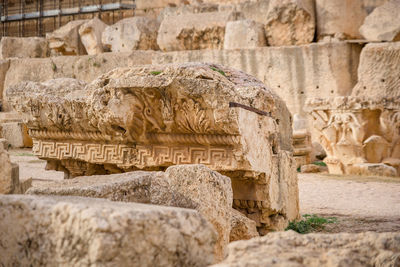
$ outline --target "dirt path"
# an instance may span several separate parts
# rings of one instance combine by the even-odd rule
[[[328,225],[325,230],[327,232],[352,232],[375,231],[383,232],[392,231],[400,231],[400,178],[357,177],[359,176],[347,177],[321,174],[299,174],[299,186],[300,208],[301,214],[315,214],[325,217],[337,217],[338,223]],[[31,150],[11,150],[10,153],[12,161],[20,164],[20,178],[23,180],[29,178],[33,178],[33,186],[53,180],[61,180],[64,176],[62,172],[50,171],[44,171],[46,163],[32,155]]]
[[[375,231],[381,232],[394,231],[400,231],[400,178],[359,177],[357,176],[349,177],[319,174],[299,174],[299,193],[301,214],[316,214],[325,217],[337,217],[338,223],[327,225],[326,232],[352,232]]]

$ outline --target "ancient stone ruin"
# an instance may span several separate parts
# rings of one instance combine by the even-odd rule
[[[85,175],[116,173],[137,170],[163,170],[169,166],[179,164],[202,164],[232,178],[233,196],[233,206],[246,214],[266,229],[283,229],[286,221],[298,217],[297,180],[294,170],[291,139],[291,117],[283,101],[259,81],[244,73],[218,65],[193,63],[176,65],[159,65],[116,69],[103,75],[88,85],[73,79],[56,79],[43,83],[27,82],[8,88],[7,99],[14,109],[26,115],[26,122],[33,140],[33,153],[40,158],[47,160],[47,169],[64,171],[70,177]]]
[[[400,266],[400,19],[400,0],[138,0],[66,1],[44,0],[40,1],[3,1],[0,5],[1,29],[0,38],[0,266],[329,266]]]

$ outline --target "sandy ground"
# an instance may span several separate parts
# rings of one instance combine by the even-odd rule
[[[394,231],[400,231],[400,178],[364,177],[355,176],[351,177],[338,176],[323,174],[299,174],[299,187],[300,209],[301,214],[315,214],[325,217],[333,217],[337,218],[337,223],[328,225],[324,231],[327,232],[352,232],[375,231],[381,232]],[[64,176],[63,172],[49,171],[45,171],[45,162],[32,155],[31,151],[27,149],[23,150],[10,150],[11,160],[20,165],[20,180],[31,178],[33,179],[33,186],[53,180],[62,180]]]

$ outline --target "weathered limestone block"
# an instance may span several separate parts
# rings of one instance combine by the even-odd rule
[[[343,42],[336,43],[314,43],[310,45],[278,47],[264,47],[255,49],[237,50],[213,50],[179,51],[157,54],[153,59],[153,64],[179,63],[190,62],[210,62],[227,66],[241,70],[256,77],[277,93],[285,102],[291,113],[306,118],[309,114],[304,110],[306,99],[315,96],[337,96],[350,95],[357,82],[357,69],[362,46]],[[307,123],[306,127],[310,129]]]
[[[358,72],[358,82],[354,88],[352,95],[359,96],[368,96],[372,98],[383,98],[381,97],[395,98],[400,97],[400,77],[399,73],[400,55],[400,42],[391,43],[369,44],[362,50]]]
[[[32,147],[33,143],[32,138],[29,136],[27,126],[20,121],[10,122],[2,122],[0,119],[0,137],[6,139],[12,147],[16,148],[31,147]],[[10,113],[5,113],[8,114]]]
[[[82,43],[88,55],[94,55],[98,54],[103,53],[102,34],[104,30],[107,26],[107,24],[106,24],[96,17],[86,22],[80,26],[79,31],[79,35]]]
[[[311,134],[305,129],[301,130],[297,130],[293,132],[293,144],[294,150],[293,154],[294,158],[296,161],[296,168],[297,168],[303,165],[309,164],[311,161],[311,153],[312,149],[311,140]]]
[[[372,163],[387,163],[398,169],[400,165],[400,102],[399,98],[392,98],[386,97],[378,98],[360,97],[351,96],[347,97],[342,97],[322,99],[315,98],[309,100],[308,105],[313,121],[314,130],[318,133],[317,137],[319,142],[328,154],[324,161],[328,166],[330,173],[339,174],[361,174],[365,173],[359,164]],[[377,175],[385,172],[376,172]]]
[[[317,32],[318,40],[322,39],[326,36],[335,36],[339,39],[358,39],[362,38],[359,32],[359,27],[363,24],[364,20],[367,15],[367,12],[363,6],[363,0],[316,0],[316,10]]]
[[[237,20],[240,15],[235,12],[205,12],[207,13],[189,14],[184,14],[176,16],[167,16],[162,22],[160,26],[157,39],[157,43],[162,51],[187,50],[210,49],[222,49],[224,44],[225,29],[227,22]]]
[[[157,39],[157,35],[159,27],[159,22],[156,20],[144,17],[134,17],[132,18],[127,18],[119,21],[115,24],[107,27],[104,31],[102,35],[102,42],[107,48],[113,52],[130,52],[134,50],[158,50]]]
[[[350,167],[350,173],[353,174],[365,176],[386,176],[390,177],[397,176],[398,174],[397,169],[393,167],[383,163],[360,163],[354,165]]]
[[[2,244],[0,255],[2,263],[6,266],[20,265],[37,266],[75,265],[130,266],[207,266],[213,262],[213,247],[215,243],[215,233],[211,226],[198,212],[193,210],[131,203],[112,202],[107,200],[88,198],[74,197],[26,196],[18,195],[16,196],[0,196],[0,240]]]
[[[302,165],[300,171],[302,173],[316,173],[320,172],[320,167],[317,165],[312,164],[308,164],[306,165]]]
[[[400,233],[377,233],[369,232],[357,234],[349,234],[345,233],[333,234],[312,234],[302,235],[291,231],[272,233],[266,236],[245,241],[234,242],[229,245],[229,256],[221,263],[212,267],[237,267],[276,266],[308,266],[312,267],[327,266],[396,266],[400,264]]]
[[[19,190],[19,167],[18,165],[11,162],[8,154],[2,143],[0,146],[0,194],[9,194],[14,193],[14,192]]]
[[[365,20],[359,30],[363,37],[368,40],[377,41],[400,41],[400,22],[399,18],[400,8],[400,0],[391,0],[381,6],[375,8],[373,12],[365,18]]]
[[[48,46],[47,42],[45,38],[35,37],[27,37],[23,38],[15,37],[2,37],[0,43],[0,59],[13,58],[11,57],[26,58],[40,58],[48,56]]]
[[[165,172],[130,172],[122,174],[95,176],[78,177],[74,179],[54,182],[41,187],[31,188],[27,194],[48,195],[77,196],[101,198],[106,198],[113,201],[121,201],[145,203],[195,209],[209,222],[213,225],[218,234],[215,250],[215,255],[217,260],[222,260],[225,256],[225,251],[229,241],[232,204],[233,197],[230,179],[202,165],[178,165],[169,167]]]
[[[238,211],[232,208],[231,229],[229,238],[229,242],[231,242],[241,240],[247,240],[259,236],[257,230],[255,221],[252,220],[246,217],[245,215]]]
[[[54,168],[63,169],[72,176],[112,173],[136,170],[163,170],[171,165],[184,164],[203,164],[231,178],[234,197],[234,206],[255,220],[258,227],[268,229],[282,229],[288,221],[298,217],[298,198],[297,177],[292,153],[291,122],[290,114],[282,100],[260,82],[247,74],[218,65],[196,63],[156,65],[116,69],[101,76],[86,87],[77,81],[64,84],[55,80],[43,84],[28,82],[7,88],[8,101],[15,109],[24,114],[34,142],[34,154],[53,163]]]
[[[249,20],[241,20],[237,21],[232,21],[227,23],[225,32],[224,43],[224,49],[240,49],[253,48],[257,47],[266,46],[266,42],[264,29],[262,24]]]
[[[269,4],[269,9],[266,20],[265,27],[265,32],[268,44],[272,46],[293,45],[298,45],[311,43],[314,38],[316,25],[315,27],[314,0],[271,0]]]
[[[3,111],[4,109],[4,102],[3,98],[4,84],[6,76],[6,74],[9,68],[10,64],[10,60],[0,60],[0,111]]]
[[[46,38],[48,41],[50,50],[53,55],[82,55],[86,54],[86,50],[81,41],[79,34],[79,28],[85,23],[89,20],[75,20],[70,22],[51,33],[46,34]]]

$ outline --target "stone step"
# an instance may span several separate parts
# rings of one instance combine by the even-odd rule
[[[16,195],[1,195],[0,200],[0,242],[3,246],[0,250],[0,258],[3,266],[57,266],[61,265],[80,266],[84,265],[109,266],[206,266],[213,263],[213,251],[216,235],[209,223],[195,210],[131,203],[114,202],[102,199],[75,197],[38,196]]]

